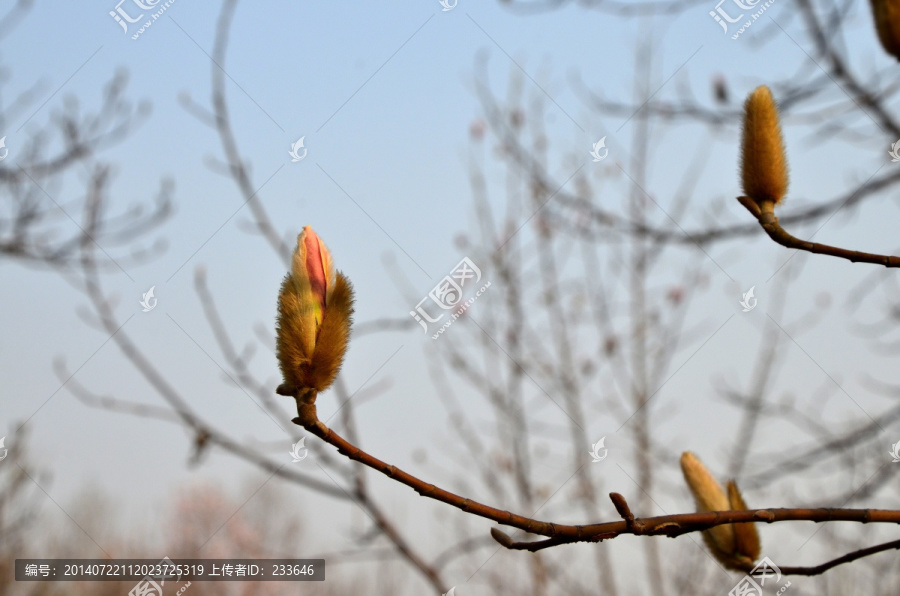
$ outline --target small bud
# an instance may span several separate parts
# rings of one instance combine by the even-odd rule
[[[894,0],[871,0],[872,9],[877,33],[880,41],[885,50],[900,61],[900,5]]]
[[[493,538],[504,547],[509,548],[515,543],[511,537],[500,530],[496,528],[491,528],[490,533]]]
[[[743,193],[758,204],[763,212],[772,211],[772,206],[779,203],[787,192],[788,184],[788,168],[779,121],[778,111],[770,90],[765,86],[758,86],[748,97],[745,103],[745,111],[741,152],[741,169]]]
[[[744,524],[723,524],[703,531],[704,539],[711,553],[727,568],[735,570],[746,571],[752,568],[753,562],[759,555],[760,547],[759,538],[752,523]],[[680,460],[684,477],[695,499],[698,512],[745,510],[746,506],[734,482],[728,482],[728,494],[699,460],[691,452],[685,452]]]
[[[727,83],[723,75],[718,75],[713,79],[713,85],[715,98],[719,103],[726,104],[729,102]]]
[[[330,252],[310,226],[306,226],[298,237],[297,246],[292,258],[292,269],[282,283],[278,303],[276,353],[284,380],[278,392],[287,395],[294,395],[302,389],[313,389],[319,393],[332,384],[342,363],[348,345],[353,309],[353,291],[349,281],[343,274],[334,271]]]

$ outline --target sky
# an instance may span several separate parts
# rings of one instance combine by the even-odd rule
[[[812,61],[797,22],[779,22],[782,0],[741,39],[733,40],[709,17],[713,2],[675,15],[633,21],[573,6],[537,15],[521,14],[498,3],[461,0],[449,11],[436,1],[382,5],[335,2],[242,2],[237,9],[224,69],[230,111],[239,150],[251,166],[252,182],[280,233],[291,241],[304,225],[313,225],[357,290],[357,322],[402,317],[464,256],[453,239],[474,227],[468,166],[471,124],[482,117],[474,80],[484,58],[490,83],[501,97],[512,74],[522,76],[526,90],[547,100],[551,171],[563,179],[571,155],[593,168],[588,151],[603,136],[615,163],[628,164],[634,147],[634,119],[592,111],[576,85],[624,102],[633,100],[636,43],[651,38],[656,96],[674,98],[679,88],[691,87],[709,105],[712,77],[723,75],[735,99]],[[114,166],[110,195],[114,213],[153,198],[162,180],[172,180],[175,213],[160,233],[167,245],[149,262],[103,278],[132,339],[190,400],[236,440],[265,445],[285,457],[292,441],[219,369],[223,361],[193,288],[194,271],[201,266],[238,346],[257,341],[253,326],[273,329],[275,297],[285,266],[258,237],[245,231],[249,213],[232,181],[206,166],[223,155],[215,132],[180,106],[179,96],[209,107],[211,58],[219,5],[179,0],[135,40],[110,17],[115,2],[37,3],[0,46],[7,81],[5,101],[41,82],[32,110],[2,124],[11,161],[29,132],[51,121],[66,96],[76,96],[85,111],[97,108],[104,83],[120,68],[128,72],[128,98],[152,104],[151,116],[124,141],[100,154]],[[89,408],[76,400],[52,366],[61,360],[79,382],[99,393],[146,403],[161,402],[102,332],[89,328],[78,315],[86,298],[51,272],[5,261],[1,264],[0,429],[10,450],[16,450],[16,429],[27,420],[31,457],[51,470],[47,509],[63,521],[64,505],[88,485],[108,493],[127,519],[142,510],[161,511],[169,494],[200,477],[223,483],[239,496],[260,472],[218,451],[197,467],[189,467],[190,438],[178,427]],[[452,467],[453,440],[422,355],[432,341],[417,329],[360,338],[351,345],[344,371],[351,392],[383,380],[391,390],[359,408],[362,443],[384,460],[429,472],[411,456],[420,447]],[[832,196],[833,189],[864,181],[885,164],[891,139],[877,137],[854,146],[811,139],[803,127],[786,128],[786,141],[796,154],[791,173],[798,204]],[[713,154],[697,187],[697,196],[736,197],[738,129],[735,124],[711,140],[687,125],[652,131],[650,191],[665,210],[667,185],[685,172],[692,151],[708,143]],[[782,250],[759,242],[716,247],[708,263],[713,291],[691,320],[712,329],[739,309],[740,294],[753,285],[764,305],[767,280],[787,257]],[[796,386],[831,377],[852,395],[864,394],[858,371],[888,369],[863,352],[848,354],[834,346],[852,334],[841,317],[828,318],[810,339],[810,359],[797,354]],[[700,341],[684,348],[675,362],[688,365],[666,391],[691,392],[714,371],[741,376],[740,347],[754,345],[764,318],[763,308],[726,329],[720,347],[692,356]],[[821,229],[819,239],[891,252],[894,206],[887,203]],[[786,316],[800,312],[821,296],[851,286],[871,270],[849,264],[810,262]],[[870,32],[866,4],[849,18],[854,60],[867,68],[889,64]],[[83,191],[84,171],[74,171],[54,193],[57,203],[74,206]],[[727,433],[673,433],[692,450],[712,452]],[[378,485],[409,516],[428,516],[432,510],[409,504],[411,491]],[[259,377],[279,383],[273,355],[261,346],[252,365]],[[159,306],[144,314],[138,301],[152,285]],[[600,417],[590,431],[598,436],[614,431],[614,422]],[[323,396],[319,414],[329,417],[337,408],[333,397]],[[302,137],[306,156],[294,163],[288,151]],[[739,219],[742,207],[726,202],[727,215]],[[120,5],[131,16],[141,11],[131,0]],[[502,190],[502,176],[491,174],[490,188]],[[610,483],[628,481],[612,470]],[[697,416],[716,417],[715,405]],[[760,46],[762,35],[775,36],[771,44]],[[406,279],[398,288],[393,271]],[[675,498],[666,507],[685,507]]]

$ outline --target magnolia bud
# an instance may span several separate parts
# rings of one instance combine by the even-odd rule
[[[298,237],[297,246],[292,258],[292,267],[282,283],[278,302],[276,352],[284,380],[277,393],[295,396],[300,390],[311,389],[319,393],[332,384],[340,368],[348,345],[353,309],[353,291],[349,281],[343,274],[334,271],[330,252],[310,226],[306,226]]]
[[[745,103],[745,111],[741,152],[741,173],[744,194],[758,204],[763,211],[771,211],[773,206],[782,200],[788,188],[788,168],[779,121],[778,111],[770,90],[765,86],[758,86],[748,97]]]
[[[751,568],[755,559],[759,556],[760,542],[753,523],[742,524],[722,524],[703,531],[704,539],[711,553],[728,569],[746,571]],[[729,482],[727,494],[699,459],[689,452],[685,452],[681,458],[681,466],[685,480],[694,497],[698,512],[726,511],[731,510],[745,510],[746,506],[735,482]]]

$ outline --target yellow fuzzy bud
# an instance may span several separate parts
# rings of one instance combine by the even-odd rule
[[[787,192],[788,184],[788,169],[779,120],[778,111],[770,90],[765,86],[758,86],[748,97],[745,103],[745,111],[741,152],[741,173],[744,194],[758,204],[763,212],[772,211],[772,206],[779,203]]]
[[[353,291],[349,281],[343,274],[334,271],[330,252],[311,227],[307,225],[298,237],[297,246],[292,258],[292,268],[283,281],[279,295],[277,321],[276,353],[284,380],[277,393],[295,396],[300,390],[311,389],[320,392],[332,384],[342,363],[348,345],[353,309]]]
[[[698,512],[721,511],[730,509],[730,504],[726,494],[721,486],[702,463],[691,452],[685,452],[681,459],[681,466],[684,477],[694,497]],[[724,524],[709,529],[703,532],[704,538],[713,554],[720,558],[717,553],[731,553],[734,548],[734,533],[732,524]]]
[[[872,9],[877,33],[880,41],[885,50],[900,61],[900,4],[895,0],[871,0]]]
[[[703,531],[704,540],[711,553],[727,568],[744,571],[752,568],[753,562],[759,555],[760,541],[753,523],[743,524],[722,524]],[[746,506],[741,495],[734,482],[729,482],[727,493],[698,458],[688,451],[681,456],[681,467],[686,482],[694,497],[698,512],[745,510]]]

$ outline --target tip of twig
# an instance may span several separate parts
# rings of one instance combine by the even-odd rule
[[[490,532],[492,537],[500,544],[506,548],[510,548],[514,543],[513,539],[508,535],[496,528],[491,528]]]
[[[740,196],[736,198],[740,203],[758,219],[761,217],[762,213],[759,206],[756,201],[746,196]]]
[[[620,516],[629,524],[634,521],[634,516],[623,495],[612,491],[609,496]]]

